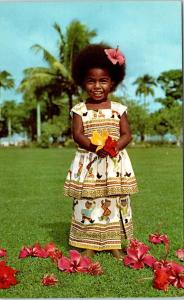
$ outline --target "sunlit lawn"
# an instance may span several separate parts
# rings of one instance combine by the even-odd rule
[[[111,255],[105,252],[95,256],[94,260],[99,261],[104,268],[104,275],[96,277],[84,274],[68,274],[60,272],[50,259],[28,258],[21,260],[17,258],[22,245],[30,246],[37,242],[43,246],[49,242],[54,242],[66,255],[70,248],[68,240],[72,203],[71,199],[63,196],[63,185],[66,174],[74,154],[74,149],[0,149],[0,248],[6,248],[8,252],[8,264],[20,271],[17,276],[20,283],[7,290],[0,290],[0,297],[14,298],[66,298],[114,297],[118,298],[129,297],[172,297],[184,295],[184,290],[170,287],[168,292],[158,291],[152,287],[152,273],[149,268],[134,270],[123,266],[121,262],[117,262]],[[167,233],[171,242],[171,246],[168,259],[178,261],[174,254],[176,249],[182,247],[183,232],[182,181],[182,150],[174,148],[154,148],[142,149],[128,149],[132,161],[139,185],[139,193],[132,197],[134,220],[135,237],[151,246],[151,253],[161,259],[164,255],[163,245],[150,245],[147,240],[149,234],[158,231],[161,227],[161,232]],[[42,286],[40,282],[45,273],[53,273],[59,278],[59,284],[52,287]]]

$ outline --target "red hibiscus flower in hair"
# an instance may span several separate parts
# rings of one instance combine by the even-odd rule
[[[125,61],[125,58],[123,54],[119,51],[118,47],[115,49],[106,49],[104,50],[109,60],[114,64],[120,63],[119,64],[119,65],[123,65]]]
[[[124,258],[124,263],[125,265],[130,267],[136,269],[144,268],[145,265],[152,267],[156,260],[154,257],[148,254],[149,248],[148,246],[136,240],[132,240],[128,248],[126,249],[127,253],[127,254]]]
[[[5,289],[10,288],[11,285],[16,285],[18,283],[15,275],[17,272],[16,270],[7,265],[6,265],[5,261],[1,261],[0,264],[0,289]]]
[[[115,157],[117,154],[116,148],[117,144],[117,141],[113,140],[111,136],[108,136],[108,137],[105,142],[105,144],[103,148],[111,157]]]
[[[42,284],[46,286],[55,285],[58,281],[58,280],[55,276],[54,274],[47,274],[45,275],[44,275],[43,279],[41,281]]]

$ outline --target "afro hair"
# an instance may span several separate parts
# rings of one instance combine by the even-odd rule
[[[114,82],[113,89],[114,90],[120,82],[124,80],[126,66],[125,63],[123,65],[119,65],[118,63],[114,65],[108,58],[104,50],[106,49],[113,48],[108,45],[109,44],[104,44],[100,43],[102,44],[90,44],[88,45],[80,51],[73,62],[72,67],[72,76],[76,84],[82,87],[85,79],[85,77],[89,69],[94,68],[100,68],[108,70],[110,76],[112,81]]]

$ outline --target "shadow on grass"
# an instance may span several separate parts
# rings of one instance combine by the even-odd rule
[[[70,223],[68,222],[57,222],[55,223],[50,223],[42,224],[42,227],[47,229],[48,230],[48,234],[50,235],[52,242],[56,243],[56,245],[60,246],[66,250],[67,251],[71,249],[71,247],[68,243],[69,237],[70,227]]]

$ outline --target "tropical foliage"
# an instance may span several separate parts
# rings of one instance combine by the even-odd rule
[[[91,30],[85,25],[81,23],[77,20],[73,20],[68,26],[64,32],[59,24],[55,23],[53,27],[57,34],[57,55],[54,55],[40,44],[34,44],[31,48],[37,53],[42,53],[45,66],[29,67],[23,71],[23,78],[16,90],[22,94],[22,102],[18,103],[12,100],[6,100],[2,105],[0,101],[0,137],[8,135],[10,137],[15,132],[25,132],[32,141],[37,140],[38,144],[44,147],[48,147],[50,141],[55,144],[62,137],[67,138],[71,138],[71,120],[70,111],[73,105],[85,98],[84,92],[76,86],[71,77],[71,63],[81,48],[90,43],[97,34],[95,30]],[[159,135],[164,140],[165,135],[169,133],[175,136],[178,146],[181,142],[182,128],[182,108],[181,104],[182,94],[182,71],[177,69],[162,72],[156,79],[148,73],[138,77],[133,83],[136,87],[135,93],[136,99],[129,99],[128,96],[118,97],[113,94],[109,97],[114,101],[118,101],[128,106],[128,118],[130,122],[132,132],[135,140],[145,141],[145,137],[149,135]],[[9,89],[14,87],[14,81],[11,75],[7,70],[0,72],[0,89]],[[159,103],[160,107],[157,111],[151,112],[148,99]],[[155,88],[161,89],[164,97],[154,98],[155,92]]]

